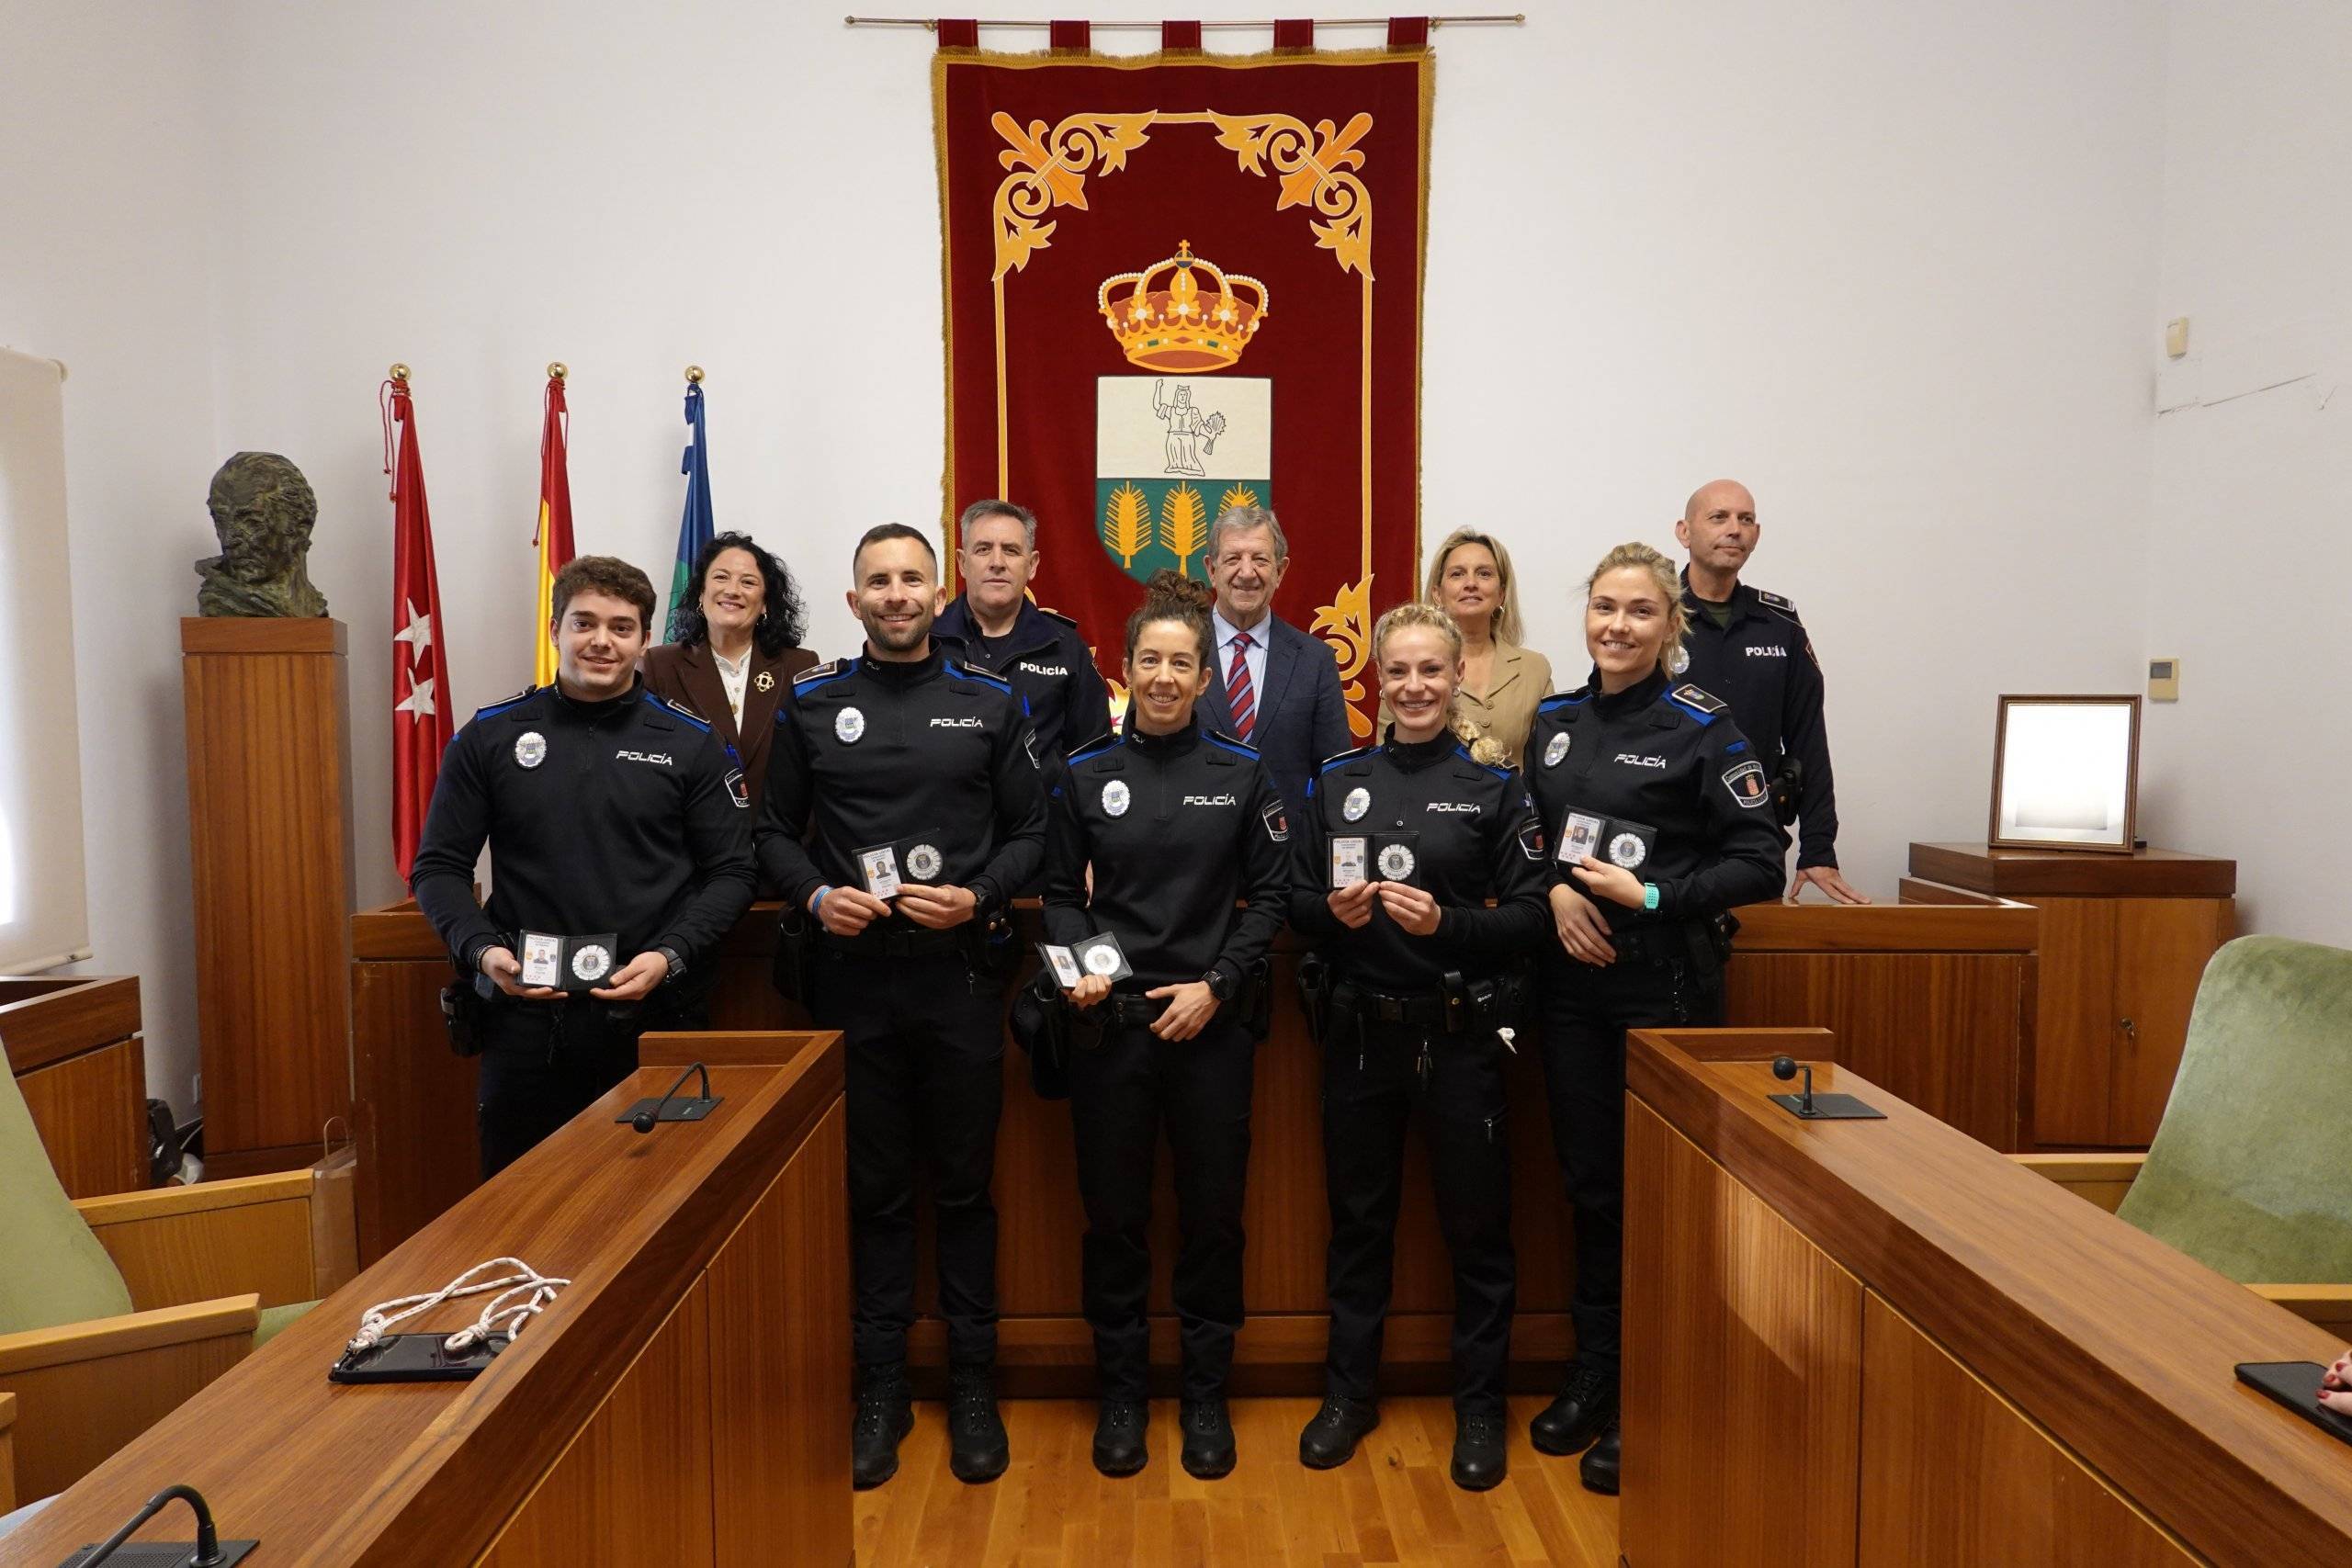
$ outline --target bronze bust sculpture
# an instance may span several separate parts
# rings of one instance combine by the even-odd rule
[[[317,511],[313,491],[297,467],[282,455],[241,451],[224,463],[212,478],[207,504],[223,553],[194,563],[200,579],[199,611],[205,616],[309,617],[327,614],[325,596],[310,581],[304,568]]]

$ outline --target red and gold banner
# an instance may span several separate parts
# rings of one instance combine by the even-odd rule
[[[1371,624],[1382,608],[1414,594],[1418,558],[1419,334],[1433,58],[1427,47],[1224,57],[1182,51],[1127,59],[1064,51],[1016,56],[947,46],[933,62],[933,95],[944,220],[947,358],[947,520],[975,499],[1002,496],[1039,514],[1039,600],[1078,618],[1107,674],[1118,676],[1120,631],[1151,570],[1175,565],[1204,578],[1207,525],[1228,505],[1272,505],[1286,532],[1293,560],[1274,609],[1332,646],[1362,738],[1377,700],[1363,674]]]

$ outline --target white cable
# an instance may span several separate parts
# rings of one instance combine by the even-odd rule
[[[347,1344],[346,1356],[374,1349],[397,1325],[450,1300],[493,1292],[498,1292],[472,1325],[447,1337],[443,1345],[447,1353],[457,1354],[489,1338],[505,1318],[504,1332],[511,1341],[526,1321],[554,1300],[558,1290],[571,1281],[543,1275],[517,1258],[504,1257],[475,1265],[435,1292],[395,1298],[370,1307],[364,1313],[358,1332]],[[477,1281],[474,1277],[504,1265],[516,1271],[510,1276]],[[509,1297],[527,1295],[528,1300],[509,1303]]]

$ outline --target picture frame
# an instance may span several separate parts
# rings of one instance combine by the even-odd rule
[[[2136,846],[2137,775],[2142,698],[2136,694],[2004,694],[1999,695],[1987,840],[1989,847],[2130,854]]]

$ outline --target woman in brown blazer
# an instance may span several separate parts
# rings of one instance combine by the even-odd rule
[[[676,615],[677,641],[649,649],[641,663],[647,689],[688,707],[707,719],[738,761],[752,810],[760,807],[776,708],[790,680],[818,662],[813,653],[798,645],[805,629],[805,609],[790,575],[780,561],[743,533],[717,534],[694,564],[692,596]]]
[[[1541,700],[1552,691],[1552,671],[1544,655],[1518,645],[1521,632],[1514,574],[1509,554],[1498,539],[1469,528],[1456,528],[1442,540],[1431,557],[1423,598],[1450,615],[1462,634],[1464,674],[1457,694],[1458,716],[1482,738],[1491,739],[1504,749],[1504,765],[1517,766]],[[1378,721],[1384,734],[1391,717],[1384,702]]]

